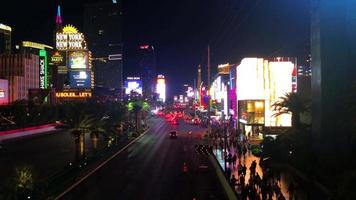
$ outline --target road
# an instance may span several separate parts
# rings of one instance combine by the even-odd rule
[[[153,125],[149,131],[134,144],[121,153],[103,167],[86,179],[62,198],[66,200],[73,199],[138,200],[142,199],[155,200],[164,199],[175,200],[210,199],[225,199],[223,192],[212,166],[206,155],[199,155],[194,152],[195,144],[204,142],[199,137],[204,130],[197,126],[185,124],[184,122],[177,126],[173,126],[169,124],[163,119],[154,119]],[[178,139],[171,139],[168,134],[171,129],[178,130]],[[188,167],[188,173],[183,173],[183,163],[186,162]],[[193,131],[192,137],[187,136],[189,130]],[[207,166],[208,168],[204,170],[199,166]]]

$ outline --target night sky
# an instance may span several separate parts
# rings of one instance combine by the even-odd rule
[[[180,92],[184,83],[193,84],[193,80],[196,76],[196,67],[200,62],[205,68],[206,62],[206,50],[209,43],[211,47],[211,56],[213,70],[220,63],[238,63],[241,58],[248,56],[298,56],[300,61],[306,53],[309,41],[310,17],[309,0],[288,1],[282,0],[184,0],[177,1],[156,0],[124,0],[123,5],[124,41],[124,75],[134,74],[137,69],[135,52],[138,45],[144,43],[152,44],[155,48],[158,62],[158,71],[166,75],[168,80],[170,95]],[[10,1],[6,7],[2,1],[0,8],[0,22],[12,26],[13,30],[13,42],[27,40],[46,43],[52,45],[52,37],[55,19],[57,1],[41,0],[39,1]],[[60,0],[64,24],[70,23],[82,30],[83,18],[83,4],[89,0]],[[203,73],[207,72],[203,67]],[[203,79],[207,79],[205,73]]]

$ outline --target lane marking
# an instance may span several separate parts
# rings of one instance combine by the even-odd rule
[[[94,169],[79,180],[72,185],[59,195],[55,198],[55,200],[59,200],[61,198],[73,189],[80,184],[90,176],[93,174],[105,165],[115,157],[125,150],[134,143],[136,142],[144,136],[147,132],[151,130],[151,128],[148,129],[138,137],[132,141],[124,147],[121,149],[116,153],[106,160]]]

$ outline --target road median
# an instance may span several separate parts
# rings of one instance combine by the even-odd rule
[[[60,199],[79,185],[89,177],[103,167],[114,158],[120,154],[122,152],[132,145],[145,135],[150,129],[151,128],[147,128],[143,133],[136,138],[120,149],[114,154],[102,162],[97,166],[93,169],[88,172],[84,175],[81,175],[81,178],[77,179],[76,182],[69,187],[63,192],[58,195],[57,196],[55,199],[56,200]]]

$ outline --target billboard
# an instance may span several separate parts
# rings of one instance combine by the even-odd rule
[[[88,69],[89,67],[89,57],[88,52],[82,51],[76,51],[72,52],[69,52],[68,59],[69,57],[69,69],[75,70],[78,69],[82,70],[83,69]]]
[[[90,71],[71,71],[69,72],[70,80],[70,87],[73,88],[87,88],[87,89],[91,88],[91,75]]]
[[[39,55],[39,88],[42,89],[46,89],[48,85],[47,76],[47,54],[45,50],[40,50]]]
[[[140,80],[126,80],[125,83],[125,94],[128,95],[132,93],[130,92],[134,92],[139,94],[142,95],[142,81]]]
[[[51,62],[52,63],[58,66],[66,66],[65,52],[63,52],[55,51],[51,56],[50,60]]]
[[[57,32],[56,35],[56,48],[61,51],[72,50],[85,50],[87,49],[87,45],[85,39],[84,34],[79,32],[75,27],[71,25],[68,25],[63,28],[62,32]]]
[[[156,92],[158,95],[159,93],[159,99],[163,102],[165,102],[166,98],[166,88],[165,77],[162,75],[158,75],[157,79]]]

